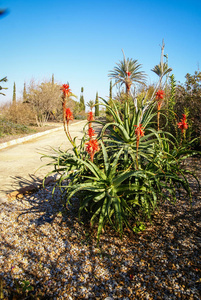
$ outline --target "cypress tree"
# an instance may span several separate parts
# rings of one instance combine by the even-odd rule
[[[54,85],[54,74],[52,74],[52,85]]]
[[[84,89],[85,88],[81,87],[80,103],[80,109],[81,111],[85,111],[85,106],[83,93]]]
[[[26,102],[27,98],[26,87],[26,83],[24,82],[23,96],[23,102]]]
[[[98,92],[97,91],[96,96],[95,105],[96,103],[95,110],[95,116],[99,116],[99,105],[97,105],[98,103]]]
[[[110,87],[109,96],[109,100],[113,99],[112,98],[112,79],[110,82]]]
[[[16,85],[14,81],[13,90],[13,104],[16,104]]]
[[[111,102],[112,98],[112,80],[110,80],[109,92],[109,96],[108,105],[112,106],[110,105],[112,105],[112,100]],[[106,117],[107,121],[112,121],[110,113],[107,107],[106,108]]]

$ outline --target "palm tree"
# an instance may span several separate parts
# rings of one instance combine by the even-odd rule
[[[95,101],[91,100],[87,103],[88,108],[89,107],[90,107],[91,112],[94,106],[94,102]]]
[[[118,62],[120,63],[116,63],[117,66],[111,71],[109,71],[109,75],[110,79],[115,79],[115,83],[114,85],[120,84],[122,86],[124,83],[126,87],[126,92],[128,96],[131,87],[134,82],[141,84],[144,84],[146,77],[145,73],[143,71],[139,71],[142,65],[137,62],[139,61],[127,58],[126,57],[122,49],[124,59],[120,61]]]
[[[162,82],[163,77],[166,75],[167,75],[167,80],[169,74],[172,70],[172,69],[168,67],[168,63],[164,63],[163,61],[163,57],[166,57],[167,60],[168,56],[169,55],[164,55],[164,46],[165,48],[164,40],[162,41],[161,52],[161,57],[160,64],[156,65],[153,69],[150,70],[152,71],[157,75],[158,75],[160,79],[159,80],[159,88]]]

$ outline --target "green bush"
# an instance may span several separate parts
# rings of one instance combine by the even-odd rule
[[[34,130],[24,125],[14,123],[5,119],[6,118],[0,118],[0,137],[3,137],[7,135],[23,134],[26,133],[26,134],[35,132]]]
[[[123,113],[119,111],[114,101],[111,106],[103,99],[102,99],[105,106],[112,116],[114,121],[110,123],[96,121],[103,126],[98,138],[94,140],[92,125],[95,122],[91,113],[88,118],[88,133],[85,125],[84,129],[85,133],[79,146],[76,146],[76,139],[72,140],[69,133],[69,129],[67,124],[67,135],[73,147],[73,152],[64,152],[59,150],[53,157],[54,172],[60,174],[60,178],[57,183],[63,192],[67,205],[74,195],[80,195],[80,192],[85,191],[80,199],[79,217],[85,209],[89,212],[91,227],[97,222],[97,239],[99,241],[102,230],[105,225],[109,224],[122,236],[124,225],[136,232],[136,225],[140,222],[151,218],[153,213],[159,204],[166,200],[168,200],[175,203],[177,190],[183,188],[191,199],[191,192],[188,181],[188,175],[194,176],[194,174],[184,169],[182,163],[185,158],[198,152],[189,150],[192,142],[187,142],[184,138],[179,141],[171,134],[162,130],[157,130],[153,120],[159,112],[154,110],[158,101],[152,101],[138,107],[125,99]]]

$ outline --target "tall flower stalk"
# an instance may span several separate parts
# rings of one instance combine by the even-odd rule
[[[158,104],[157,105],[157,120],[158,132],[160,129],[159,123],[160,119],[160,112],[164,97],[165,92],[162,90],[158,90],[158,92],[156,94],[156,99]]]
[[[135,125],[133,125],[137,128],[135,129],[136,141],[136,164],[138,170],[138,152],[140,137],[144,136],[144,129],[143,131],[144,127],[143,128],[142,124],[139,124],[139,126]]]
[[[177,123],[178,128],[181,129],[182,134],[183,134],[184,139],[185,141],[186,135],[186,129],[188,129],[187,116],[185,114],[181,115],[184,117],[181,119],[181,122]]]
[[[69,127],[69,121],[70,121],[74,119],[73,114],[70,108],[67,107],[67,102],[69,98],[70,94],[71,96],[71,91],[69,87],[69,84],[63,84],[60,89],[61,89],[63,93],[62,96],[62,100],[63,118],[63,124],[65,133],[68,139],[72,145],[77,156],[78,156],[78,153],[77,148],[74,141],[73,140],[70,134]]]
[[[94,157],[95,153],[99,151],[100,149],[97,139],[94,139],[93,137],[95,134],[95,132],[93,128],[92,127],[92,121],[94,121],[94,118],[93,113],[91,110],[88,114],[88,116],[87,120],[89,121],[88,126],[88,134],[89,138],[90,138],[88,142],[86,142],[86,150],[89,154],[90,156],[90,160],[93,162]]]
[[[70,109],[71,108],[67,108],[67,101],[71,93],[71,91],[68,84],[63,84],[60,89],[61,89],[63,93],[62,96],[62,100],[63,116],[63,120],[64,130],[70,142],[72,142],[72,139],[69,132],[69,121],[72,120],[73,120],[73,115]]]

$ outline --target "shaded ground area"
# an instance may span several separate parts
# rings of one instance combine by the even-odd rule
[[[126,231],[122,241],[111,229],[107,229],[101,239],[100,248],[96,248],[96,236],[95,231],[79,222],[77,218],[77,213],[79,205],[79,198],[74,198],[71,205],[65,211],[60,190],[56,189],[54,199],[51,195],[53,185],[49,185],[33,194],[23,198],[2,203],[0,209],[1,213],[0,222],[2,244],[0,260],[0,273],[2,277],[4,298],[8,299],[9,295],[17,295],[23,299],[21,294],[25,279],[34,290],[27,293],[26,299],[33,299],[33,297],[40,299],[104,299],[108,297],[115,299],[201,299],[201,293],[201,193],[197,191],[196,180],[190,179],[193,192],[193,201],[191,207],[183,192],[175,205],[166,202],[155,215],[152,224],[146,223],[146,231],[136,234]],[[201,179],[201,165],[199,157],[187,161],[187,167],[195,170]],[[15,285],[21,281],[21,288],[17,289]]]

